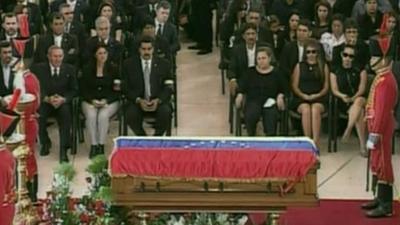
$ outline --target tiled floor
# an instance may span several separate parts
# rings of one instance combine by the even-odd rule
[[[221,95],[221,80],[220,73],[217,67],[219,57],[217,48],[214,48],[214,52],[210,55],[202,56],[197,56],[194,51],[187,50],[187,44],[183,44],[177,58],[178,66],[178,107],[179,123],[178,128],[173,130],[173,134],[180,136],[230,136],[229,131],[227,115],[228,115],[228,96]],[[365,192],[366,168],[366,159],[361,157],[358,153],[358,145],[355,137],[347,144],[339,144],[339,149],[337,153],[327,153],[326,138],[323,139],[320,159],[321,163],[321,167],[318,172],[319,194],[321,198],[329,198],[362,199],[371,197],[370,193]],[[58,148],[54,145],[58,139],[58,133],[56,127],[52,126],[50,131],[54,146],[50,155],[45,157],[38,156],[39,172],[40,182],[39,195],[43,196],[46,190],[48,190],[52,179],[52,170],[58,163]],[[71,159],[77,171],[77,176],[74,182],[73,189],[73,193],[78,196],[86,192],[85,178],[86,174],[85,169],[89,162],[88,155],[89,144],[86,137],[86,143],[81,144],[77,155]],[[393,157],[393,161],[396,179],[396,186],[395,195],[399,197],[400,179],[400,155],[398,153]],[[118,125],[116,121],[113,121],[109,138],[106,147],[108,155],[111,151],[113,138],[117,135]],[[397,145],[397,151],[400,152],[400,147]]]

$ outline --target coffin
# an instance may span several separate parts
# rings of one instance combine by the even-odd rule
[[[132,210],[145,211],[186,211],[190,210],[221,211],[280,211],[289,206],[318,206],[317,183],[318,151],[312,141],[306,138],[189,138],[185,137],[147,138],[120,137],[114,140],[114,150],[110,157],[110,173],[112,178],[111,185],[113,197],[113,204],[121,206],[129,206]]]

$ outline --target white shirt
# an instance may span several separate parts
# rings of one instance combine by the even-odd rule
[[[4,64],[3,66],[2,64],[2,69],[3,73],[4,83],[7,88],[9,88],[9,84],[10,74],[11,70],[10,65]]]
[[[62,35],[53,35],[54,39],[54,44],[59,47],[62,47]]]
[[[255,46],[256,48],[255,44],[252,49],[247,48],[247,46],[246,46],[248,61],[248,67],[252,67],[255,66]]]
[[[298,62],[301,62],[303,57],[304,50],[304,46],[299,44],[300,43],[297,43],[298,49]]]
[[[159,25],[161,25],[161,34],[163,32],[164,28],[164,23],[160,23],[157,19],[155,19],[156,31],[156,35],[159,31],[158,32],[159,28]]]
[[[320,41],[324,48],[324,49],[326,56],[327,59],[330,60],[332,59],[333,52],[333,48],[345,42],[345,37],[343,33],[338,39],[334,34],[326,32],[321,37]]]
[[[18,33],[13,34],[15,35],[10,36],[6,34],[6,40],[10,42],[12,38],[13,39],[18,37]]]
[[[51,71],[50,69],[51,75],[52,76],[54,76],[54,72],[56,68],[56,74],[59,75],[60,75],[60,67],[54,67],[54,66],[50,64],[50,67]]]

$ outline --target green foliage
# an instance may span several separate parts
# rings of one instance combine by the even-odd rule
[[[56,175],[64,177],[69,181],[72,181],[74,178],[76,174],[76,172],[72,164],[68,163],[60,163],[54,170],[54,175]]]

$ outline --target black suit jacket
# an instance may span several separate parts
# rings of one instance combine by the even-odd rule
[[[64,62],[65,62],[72,65],[76,65],[78,61],[79,52],[79,48],[77,38],[73,35],[67,34],[69,33],[64,33],[62,39],[62,41],[61,46],[64,51]],[[40,37],[38,45],[35,53],[34,62],[37,63],[42,62],[46,62],[47,60],[47,55],[49,47],[50,47],[55,44],[54,39],[53,33],[49,33],[44,35]]]
[[[176,26],[169,22],[168,22],[164,24],[162,33],[161,37],[165,39],[168,43],[170,47],[170,50],[172,55],[176,54],[176,52],[180,50],[180,44],[178,38],[177,30]]]
[[[3,97],[7,95],[9,95],[13,93],[13,87],[14,73],[11,68],[10,70],[10,75],[8,85],[8,89],[6,86],[4,82],[3,66],[1,62],[0,63],[0,96]]]
[[[248,69],[248,58],[247,54],[246,43],[244,42],[237,45],[232,49],[231,58],[229,65],[229,68],[227,74],[228,79],[237,79],[239,80],[245,73]],[[257,42],[256,45],[255,49],[256,49],[261,46],[269,46],[268,43]],[[255,56],[256,58],[256,53]]]
[[[108,57],[109,60],[113,67],[114,66],[118,67],[121,65],[122,55],[124,50],[122,44],[116,40],[114,38],[110,37],[107,43]],[[87,40],[86,45],[82,52],[82,63],[87,63],[89,59],[93,58],[95,53],[94,51],[99,43],[100,42],[99,37],[95,36],[96,37],[92,37]]]
[[[110,64],[106,64],[103,70],[103,77],[97,77],[97,71],[96,64],[94,61],[84,66],[82,72],[82,76],[80,80],[80,88],[81,92],[80,94],[84,100],[90,103],[93,100],[106,99],[108,103],[112,102],[117,101],[120,93],[113,89],[115,79],[119,79],[119,76],[117,68],[113,68]]]
[[[300,60],[299,59],[299,50],[297,41],[292,41],[287,43],[286,43],[282,50],[280,60],[280,67],[281,71],[285,74],[288,79],[290,78],[293,70],[296,65]]]
[[[122,68],[122,90],[128,100],[135,102],[137,98],[144,98],[144,94],[145,90],[143,70],[140,57],[134,56],[124,61]],[[171,74],[171,66],[169,62],[163,59],[153,56],[151,66],[150,82],[151,90],[151,99],[159,98],[163,103],[169,102],[172,93],[172,89],[168,83],[172,81]]]
[[[141,5],[135,7],[134,17],[133,18],[131,26],[132,32],[137,33],[139,32],[146,17],[154,18],[156,14],[154,13],[156,13],[155,8],[151,13],[150,11],[150,7],[148,3]]]
[[[83,50],[85,45],[88,38],[88,34],[86,31],[85,27],[81,22],[74,20],[71,24],[69,30],[69,34],[74,35],[75,35],[78,41],[79,51],[81,51]]]
[[[25,47],[24,58],[32,58],[34,54],[34,43],[33,38],[32,38],[28,40]],[[13,42],[11,40],[10,44],[11,43],[13,50],[13,56],[16,57],[20,58],[21,57],[19,53],[17,51],[15,47]],[[0,33],[0,41],[2,41],[6,40],[6,36],[4,30],[1,30]],[[17,37],[20,37],[19,33]]]
[[[41,63],[32,65],[31,70],[38,78],[40,85],[42,101],[45,96],[51,96],[57,94],[66,98],[66,103],[71,103],[72,98],[76,96],[78,92],[77,77],[77,72],[74,66],[64,63],[60,67],[59,75],[56,77],[51,75],[51,69],[49,63],[45,62]]]

